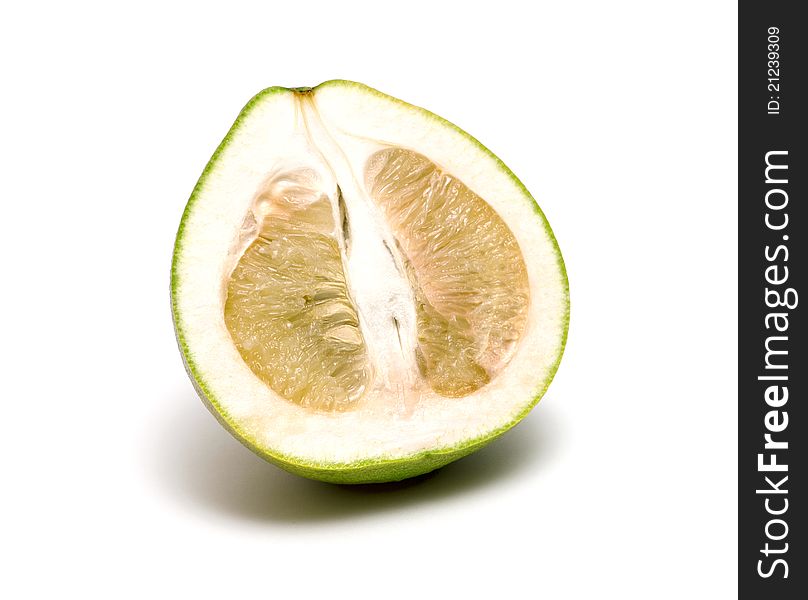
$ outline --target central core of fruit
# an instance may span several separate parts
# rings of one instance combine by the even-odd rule
[[[389,147],[371,152],[364,165],[362,175],[328,190],[312,170],[295,169],[273,174],[256,195],[250,220],[254,224],[252,236],[226,283],[225,322],[240,354],[253,373],[279,395],[302,406],[319,410],[356,409],[371,389],[411,407],[425,390],[446,397],[463,397],[488,384],[507,365],[526,326],[530,296],[525,264],[515,237],[489,203],[423,155],[407,149]],[[389,303],[376,299],[389,280]],[[376,296],[362,298],[370,283]]]

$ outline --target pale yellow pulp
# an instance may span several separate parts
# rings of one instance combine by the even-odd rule
[[[404,349],[415,356],[418,383],[446,397],[464,397],[489,383],[508,363],[525,328],[530,296],[525,262],[515,238],[498,214],[482,198],[420,154],[398,147],[376,152],[367,160],[365,178],[367,193],[379,207],[396,242],[395,251],[414,293],[417,331],[415,347]],[[252,371],[280,396],[306,407],[322,410],[351,409],[372,385],[376,374],[364,340],[361,322],[345,276],[341,230],[335,226],[333,202],[326,194],[314,198],[310,189],[290,187],[282,194],[265,191],[261,199],[268,207],[258,226],[259,234],[242,255],[226,286],[225,321],[239,352]]]

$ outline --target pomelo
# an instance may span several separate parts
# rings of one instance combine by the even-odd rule
[[[530,194],[506,166],[471,136],[438,116],[352,81],[330,81],[313,88],[267,88],[248,103],[206,167],[189,200],[178,231],[172,264],[171,297],[176,334],[187,370],[203,402],[236,438],[267,460],[302,476],[337,483],[360,483],[398,480],[428,472],[477,450],[518,423],[543,396],[559,364],[566,338],[569,312],[568,285],[564,263],[549,224]]]

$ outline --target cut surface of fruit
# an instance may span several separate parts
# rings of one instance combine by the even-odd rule
[[[566,337],[569,302],[565,268],[552,232],[532,198],[504,165],[474,139],[436,116],[353,82],[332,81],[312,89],[269,88],[248,104],[209,164],[190,199],[178,233],[172,269],[172,302],[175,327],[187,369],[206,405],[236,437],[263,457],[303,476],[343,483],[396,480],[433,470],[480,447],[518,422],[543,395],[558,366]]]

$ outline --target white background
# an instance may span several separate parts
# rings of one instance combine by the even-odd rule
[[[1,105],[2,382],[0,596],[6,598],[478,598],[732,598],[736,592],[736,66],[736,8],[733,2],[492,2],[483,4],[424,2],[220,2],[217,11],[200,5],[33,3],[0,11]],[[194,394],[176,349],[169,310],[168,285],[173,236],[194,182],[243,104],[264,86],[310,86],[332,77],[358,80],[446,117],[479,138],[515,171],[544,208],[564,252],[571,282],[572,318],[567,351],[551,390],[524,423],[488,448],[417,483],[371,488],[340,488],[296,478],[260,461],[222,430]]]

